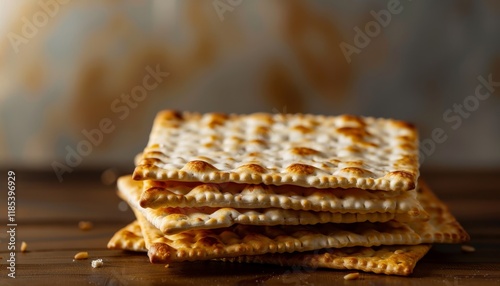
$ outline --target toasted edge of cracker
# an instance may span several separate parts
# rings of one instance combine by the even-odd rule
[[[397,275],[407,276],[411,274],[418,261],[426,254],[431,247],[428,243],[418,245],[395,245],[389,246],[385,245],[370,247],[334,248],[296,253],[269,254],[253,256],[244,256],[224,260],[239,262],[273,264],[292,267],[300,266],[314,269],[321,268],[359,270],[367,272],[372,272],[380,274]],[[399,254],[398,250],[405,250]]]
[[[145,252],[147,251],[141,228],[137,220],[136,220],[131,223],[117,231],[112,237],[108,243],[107,246],[108,249],[116,249],[133,251],[140,252]]]

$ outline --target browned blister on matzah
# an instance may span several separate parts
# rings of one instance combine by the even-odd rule
[[[224,261],[247,263],[258,263],[273,264],[294,267],[300,266],[314,269],[319,268],[362,270],[361,271],[392,275],[410,275],[419,260],[428,252],[431,247],[428,243],[419,245],[395,245],[389,246],[385,245],[370,247],[358,247],[336,248],[324,249],[313,251],[289,253],[280,253],[249,256],[243,256],[232,258],[225,258]]]
[[[404,214],[414,218],[426,219],[427,215],[416,198],[416,190],[396,192],[372,191],[357,189],[325,189],[309,188],[287,185],[282,186],[241,184],[230,183],[220,184],[209,184],[189,182],[159,181],[145,180],[140,199],[140,205],[145,208],[176,207],[197,207],[202,206],[227,208],[275,208],[312,211],[324,211],[340,213],[391,213]]]
[[[236,225],[227,228],[204,230],[193,230],[171,235],[165,235],[145,219],[139,211],[135,210],[136,215],[142,228],[150,261],[158,263],[167,263],[173,261],[200,260],[247,255],[255,255],[271,253],[300,252],[326,248],[338,248],[358,246],[399,245],[413,245],[425,243],[459,243],[469,240],[468,235],[449,212],[446,206],[433,195],[426,185],[422,184],[419,195],[424,207],[430,215],[430,220],[426,222],[401,223],[394,221],[383,223],[322,224],[293,226],[260,226]]]
[[[134,179],[192,181],[218,183],[229,182],[255,184],[293,185],[320,188],[355,188],[394,191],[410,190],[415,188],[418,176],[418,142],[416,129],[410,124],[395,120],[345,115],[339,116],[328,116],[297,114],[267,114],[263,113],[246,115],[208,113],[204,114],[169,111],[163,111],[158,114],[154,122],[149,141],[134,172]]]
[[[372,222],[385,222],[390,220],[409,221],[415,217],[406,212],[401,213],[381,212],[366,212],[366,208],[362,213],[357,213],[337,212],[289,210],[277,208],[265,208],[249,209],[227,208],[200,207],[180,208],[176,207],[150,208],[142,208],[138,202],[141,192],[142,181],[133,181],[130,176],[123,176],[118,181],[119,193],[122,198],[135,208],[139,210],[154,226],[166,234],[172,234],[192,229],[211,229],[215,228],[228,227],[234,224],[259,225],[292,225],[326,223],[346,223],[363,222],[367,221]]]
[[[147,250],[145,246],[144,238],[143,237],[141,228],[139,224],[136,220],[121,229],[115,233],[106,246],[110,249],[117,249],[134,251],[141,252],[146,252]]]

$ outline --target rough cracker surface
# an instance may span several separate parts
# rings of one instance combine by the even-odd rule
[[[116,232],[112,237],[108,243],[106,248],[113,249],[119,249],[132,251],[143,252],[147,251],[142,233],[141,227],[137,221],[134,221]]]
[[[271,114],[263,113],[244,115],[211,113],[203,114],[167,110],[159,113],[155,119],[148,143],[141,157],[136,160],[138,164],[134,172],[134,179],[194,181],[218,183],[230,182],[256,184],[293,185],[320,188],[355,188],[392,191],[410,190],[415,188],[418,175],[418,138],[415,127],[406,122],[388,119],[354,116],[350,115],[330,116],[299,114]]]

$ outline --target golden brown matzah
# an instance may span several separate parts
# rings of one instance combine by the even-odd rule
[[[139,211],[134,210],[142,229],[151,262],[160,263],[167,263],[173,261],[198,260],[226,257],[233,257],[245,255],[256,255],[270,253],[298,252],[327,248],[338,248],[358,246],[368,247],[382,245],[413,245],[425,243],[460,243],[468,240],[469,236],[452,215],[446,206],[436,198],[423,182],[419,190],[419,198],[430,216],[430,220],[426,222],[401,223],[393,221],[382,223],[322,224],[293,226],[260,226],[236,225],[227,228],[204,230],[193,230],[171,235],[165,235],[145,219]]]
[[[113,249],[118,249],[134,251],[141,252],[145,252],[147,251],[142,233],[141,227],[140,227],[139,223],[135,220],[115,233],[108,243],[106,248]]]
[[[268,254],[252,256],[244,256],[232,258],[223,258],[224,261],[237,262],[275,264],[285,266],[296,266],[314,268],[349,269],[393,275],[407,275],[411,274],[416,264],[425,254],[430,249],[430,245],[425,244],[423,245],[404,245],[369,247],[331,248],[316,251],[288,253],[282,254]],[[113,237],[108,244],[108,248],[134,251],[141,252],[146,252],[143,236],[138,222],[134,221],[126,227],[118,231]]]
[[[309,188],[287,185],[280,186],[259,184],[259,185],[229,183],[219,184],[209,184],[189,182],[161,181],[145,180],[144,188],[140,198],[141,207],[157,208],[162,207],[200,207],[198,206],[241,208],[276,208],[300,210],[324,211],[346,213],[388,213],[408,214],[408,215],[425,219],[427,215],[416,198],[416,190],[396,192],[372,191],[357,189],[325,189]]]
[[[431,247],[428,243],[419,245],[395,245],[389,246],[385,245],[370,247],[358,247],[336,248],[323,249],[316,251],[299,252],[289,253],[279,253],[250,256],[243,256],[232,258],[225,258],[222,260],[233,262],[257,263],[274,264],[284,266],[296,266],[312,268],[348,269],[392,275],[410,275],[419,260],[428,252]]]
[[[158,114],[154,122],[148,143],[134,172],[134,179],[193,181],[218,183],[229,182],[255,184],[294,185],[319,188],[354,188],[398,191],[415,189],[418,177],[418,142],[416,129],[410,124],[396,120],[345,115],[339,116],[327,116],[300,114],[268,114],[264,113],[245,115],[208,113],[204,114],[170,111],[163,111]]]
[[[156,227],[165,234],[173,234],[189,230],[202,229],[210,229],[228,227],[236,224],[269,226],[278,225],[304,225],[322,223],[342,223],[369,222],[385,222],[396,219],[399,221],[410,221],[410,217],[406,215],[401,215],[390,213],[368,213],[364,214],[350,213],[312,212],[304,211],[286,210],[274,208],[269,209],[238,209],[226,208],[216,209],[203,207],[201,208],[178,208],[156,209],[141,209],[142,214]]]
[[[251,225],[292,225],[326,223],[349,223],[369,221],[370,222],[385,222],[393,219],[404,222],[413,220],[415,217],[408,212],[399,213],[383,212],[373,212],[367,213],[365,209],[362,213],[330,212],[319,212],[311,211],[289,210],[277,208],[261,208],[251,209],[225,208],[201,207],[179,208],[175,207],[169,208],[164,207],[160,208],[142,208],[138,202],[141,195],[142,185],[142,181],[134,181],[129,175],[119,178],[118,183],[119,195],[131,205],[142,213],[146,218],[150,222],[165,234],[172,234],[193,229],[207,229],[227,227],[237,223]],[[421,213],[425,213],[422,208]]]

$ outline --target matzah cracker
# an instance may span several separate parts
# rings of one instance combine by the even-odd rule
[[[324,211],[344,213],[394,213],[403,214],[424,219],[428,216],[425,212],[416,198],[416,190],[398,192],[372,191],[357,189],[325,189],[309,188],[287,185],[282,186],[241,184],[230,183],[220,184],[208,184],[189,182],[159,181],[145,180],[144,189],[140,199],[140,206],[154,208],[165,207],[196,207],[200,206],[240,208],[276,208],[300,210]]]
[[[193,181],[218,183],[227,182],[254,184],[295,185],[304,187],[327,188],[354,188],[397,191],[415,189],[418,177],[418,142],[416,129],[412,125],[405,122],[388,119],[343,115],[339,116],[330,116],[295,114],[267,114],[263,113],[246,115],[208,113],[204,114],[169,111],[163,111],[158,114],[154,122],[148,144],[134,173],[134,179]]]
[[[168,263],[174,261],[199,260],[247,255],[255,255],[271,253],[300,252],[326,248],[338,248],[358,246],[368,247],[382,245],[413,245],[427,243],[460,243],[468,240],[469,236],[458,223],[448,210],[446,206],[435,197],[424,183],[421,188],[420,198],[424,207],[430,215],[430,220],[426,222],[401,223],[393,221],[382,223],[322,224],[293,226],[260,226],[236,225],[227,228],[204,230],[193,230],[171,235],[165,235],[145,219],[139,211],[134,210],[142,229],[151,263]]]
[[[318,268],[343,269],[360,270],[368,272],[381,273],[391,275],[407,275],[411,274],[416,264],[426,253],[430,249],[430,245],[425,244],[423,245],[411,245],[387,246],[369,247],[333,248],[307,252],[278,254],[268,254],[253,256],[244,256],[233,258],[223,258],[224,261],[236,262],[259,263],[275,264],[283,266]],[[141,252],[146,252],[143,236],[138,222],[134,221],[133,223],[117,232],[108,245],[108,248],[134,251]]]
[[[282,266],[301,267],[305,267],[314,269],[319,268],[342,269],[358,270],[380,274],[395,275],[410,275],[419,260],[428,252],[431,247],[428,243],[419,245],[401,245],[365,247],[332,248],[315,251],[287,253],[280,253],[251,256],[244,256],[232,258],[224,258],[223,260],[231,262],[276,264]]]
[[[198,229],[208,229],[228,227],[236,224],[269,226],[276,225],[302,225],[322,223],[337,223],[374,222],[385,222],[396,219],[406,221],[410,220],[407,215],[401,215],[390,213],[369,213],[365,214],[347,213],[314,212],[287,210],[273,208],[269,209],[236,209],[228,208],[216,209],[203,207],[201,208],[178,208],[156,209],[141,209],[142,214],[156,227],[165,234],[173,234],[189,230]]]
[[[134,181],[129,175],[119,178],[118,183],[119,195],[131,205],[142,213],[146,218],[151,223],[165,234],[172,234],[192,229],[207,229],[227,227],[237,223],[241,224],[256,225],[292,225],[326,223],[349,223],[369,221],[372,222],[385,222],[394,219],[400,221],[411,221],[414,217],[407,213],[392,213],[388,212],[360,213],[321,212],[290,210],[275,208],[243,209],[233,208],[195,207],[185,208],[143,208],[139,205],[138,201],[141,195],[142,185],[142,181]]]
[[[145,242],[143,237],[141,228],[136,219],[135,221],[129,224],[121,229],[115,233],[108,243],[106,248],[113,249],[117,249],[133,251],[140,252],[146,252],[147,250],[145,246]]]

